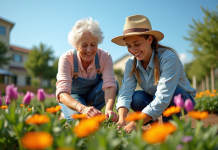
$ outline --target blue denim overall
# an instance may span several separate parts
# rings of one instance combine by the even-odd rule
[[[100,72],[100,66],[98,56],[98,55],[96,52],[95,59],[95,67],[98,73],[94,79],[89,79],[78,77],[79,68],[78,67],[77,50],[74,50],[73,54],[74,66],[74,76],[72,80],[71,91],[71,97],[72,97],[77,101],[80,103],[81,103],[86,106],[93,106],[97,109],[100,110],[104,107],[105,103],[104,92],[102,89],[103,80],[102,79],[102,75]],[[59,104],[62,108],[61,109],[64,114],[64,116],[67,120],[67,122],[72,121],[74,120],[70,117],[74,114],[78,114],[80,113],[69,108],[65,105],[63,103],[59,103]]]

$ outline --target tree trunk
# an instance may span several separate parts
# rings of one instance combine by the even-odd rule
[[[209,82],[208,73],[205,78],[206,84],[206,90],[209,90]]]
[[[193,76],[193,86],[196,90],[197,89],[196,80],[196,76]]]
[[[202,91],[205,91],[205,80],[202,80],[202,84],[201,82],[202,86]]]
[[[212,65],[211,70],[211,83],[212,91],[215,89],[214,84],[214,67]]]

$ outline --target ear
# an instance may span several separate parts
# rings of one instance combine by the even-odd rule
[[[150,45],[153,41],[153,36],[151,34],[148,38],[149,43]]]

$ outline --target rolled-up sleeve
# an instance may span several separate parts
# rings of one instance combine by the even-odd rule
[[[108,56],[104,62],[102,73],[103,84],[102,86],[103,92],[106,88],[111,87],[115,87],[113,88],[117,89],[117,86],[114,74],[113,67],[113,63],[112,59],[110,55],[108,55]]]
[[[168,106],[171,100],[178,83],[179,78],[182,65],[180,60],[179,59],[176,55],[172,55],[174,56],[171,56],[166,59],[161,59],[160,62],[160,68],[162,68],[162,72],[159,79],[157,87],[157,91],[156,91],[154,100],[147,106],[141,111],[146,114],[147,114],[152,117],[153,120],[156,120]]]
[[[57,75],[56,90],[56,98],[59,103],[59,97],[60,93],[68,93],[70,96],[71,92],[72,76],[71,72],[72,69],[70,64],[66,57],[61,57],[59,58],[58,71]]]
[[[133,64],[134,61],[131,59],[129,59],[126,64],[125,68],[124,75],[122,82],[123,82],[122,86],[119,92],[119,95],[117,100],[116,107],[117,111],[120,107],[124,107],[128,109],[129,111],[130,107],[132,100],[132,95],[134,94],[137,83],[137,81],[134,74],[130,76],[129,75],[131,71]]]

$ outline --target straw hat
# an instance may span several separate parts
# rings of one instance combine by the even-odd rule
[[[157,40],[158,41],[162,40],[164,37],[163,33],[159,31],[153,30],[152,29],[151,24],[148,18],[142,15],[134,15],[126,18],[126,20],[123,31],[123,35],[119,36],[116,37],[111,40],[114,43],[122,46],[126,46],[126,44],[124,40],[124,37],[134,36],[137,35],[141,35],[146,34],[153,35]]]

